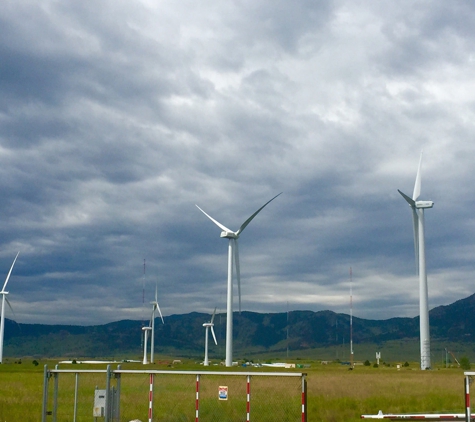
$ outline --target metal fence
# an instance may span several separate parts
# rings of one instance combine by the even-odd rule
[[[111,370],[110,365],[105,370],[53,369],[44,368],[42,422],[82,421],[113,422],[138,420],[143,421],[186,421],[221,422],[225,421],[288,422],[307,422],[307,392],[306,373],[258,372],[240,372],[133,370],[121,369],[120,364],[116,370]]]

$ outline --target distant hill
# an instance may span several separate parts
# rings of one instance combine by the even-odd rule
[[[4,356],[9,357],[31,356],[40,357],[140,357],[142,353],[141,334],[142,321],[124,320],[102,325],[90,326],[21,324],[5,319]],[[349,341],[349,315],[336,313],[327,310],[318,312],[306,311],[292,311],[288,313],[267,313],[244,312],[234,314],[234,347],[236,355],[257,354],[286,351],[287,347],[293,351],[333,347]],[[209,321],[210,315],[194,312],[188,314],[167,316],[163,326],[160,319],[156,319],[155,349],[157,353],[185,356],[202,356],[204,344],[204,322]],[[475,294],[446,306],[440,306],[430,311],[431,339],[437,341],[475,343]],[[387,342],[402,341],[418,342],[419,318],[393,318],[385,320],[369,320],[353,317],[353,343],[357,345],[372,344],[382,346]],[[210,356],[224,357],[226,314],[218,314],[215,318],[215,330],[219,345],[210,347]]]

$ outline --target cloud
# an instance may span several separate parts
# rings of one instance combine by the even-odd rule
[[[255,218],[240,238],[243,310],[283,313],[287,308],[349,312],[349,267],[353,269],[354,314],[359,317],[376,319],[418,315],[418,292],[414,261],[411,212],[397,191],[412,192],[420,151],[424,149],[422,197],[436,203],[426,214],[426,236],[430,307],[449,303],[472,293],[473,183],[473,104],[474,66],[472,5],[462,2],[435,5],[424,0],[403,3],[356,1],[247,2],[116,2],[107,1],[74,3],[7,1],[0,12],[0,265],[6,274],[17,250],[21,252],[7,290],[19,322],[98,324],[116,320],[147,318],[157,281],[160,307],[165,315],[226,308],[227,241],[219,238],[219,230],[196,208],[195,204],[233,230],[278,192],[284,192]]]

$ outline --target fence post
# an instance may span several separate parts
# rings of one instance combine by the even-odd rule
[[[42,422],[46,422],[47,407],[48,397],[48,372],[47,365],[44,365],[44,371],[43,390],[43,394],[42,415]]]
[[[199,420],[199,401],[200,383],[200,374],[197,374],[196,377],[196,388],[195,407],[195,422],[198,422]]]
[[[465,380],[464,384],[465,390],[465,406],[466,418],[466,422],[470,422],[471,418],[470,399],[470,380],[469,375],[465,375]]]
[[[154,377],[153,373],[150,373],[149,376],[149,381],[150,385],[149,390],[149,402],[148,421],[151,422],[152,422],[153,414],[153,389]]]
[[[74,405],[74,409],[73,418],[73,422],[76,422],[77,413],[77,409],[78,391],[79,373],[76,372],[75,375],[75,386]]]
[[[116,411],[116,415],[117,421],[120,421],[120,405],[121,385],[121,374],[119,373],[115,373],[117,390],[117,398]],[[121,365],[118,365],[117,369],[119,370],[121,369]]]
[[[106,385],[105,402],[105,409],[104,422],[109,422],[109,419],[111,411],[110,407],[111,401],[110,387],[111,377],[110,365],[107,365]]]
[[[53,399],[53,405],[52,418],[53,422],[57,422],[57,416],[58,396],[58,390],[59,374],[55,372],[53,375],[54,377]],[[59,366],[55,364],[55,369],[57,370]]]
[[[307,385],[306,374],[302,374],[302,422],[307,422]]]
[[[247,384],[246,391],[247,389],[246,402],[246,422],[249,422],[250,420],[250,399],[251,395],[250,386],[250,379],[251,381],[250,375],[247,375]]]

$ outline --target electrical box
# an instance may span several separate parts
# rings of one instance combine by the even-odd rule
[[[105,416],[106,396],[106,390],[100,390],[96,389],[95,392],[94,402],[93,417],[103,417]]]

